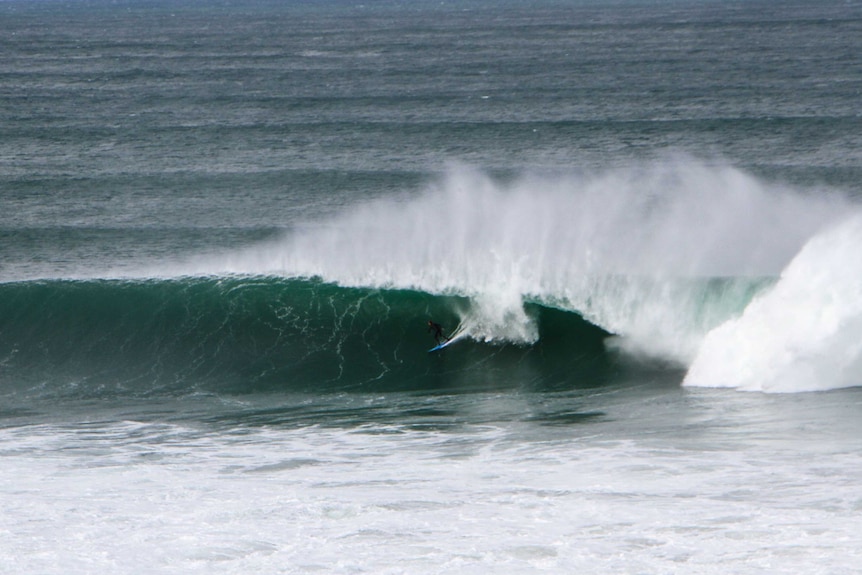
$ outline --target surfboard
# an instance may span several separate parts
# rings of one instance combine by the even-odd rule
[[[453,339],[450,339],[428,350],[430,352],[432,352],[440,350],[446,347],[454,341]]]
[[[452,336],[447,340],[428,350],[430,352],[428,353],[440,350],[448,346],[453,343],[464,335],[464,331],[461,325],[456,329]]]

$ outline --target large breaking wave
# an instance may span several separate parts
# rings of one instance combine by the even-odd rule
[[[529,175],[513,178],[496,178],[470,168],[455,167],[421,193],[369,202],[334,218],[289,233],[276,242],[190,265],[192,270],[204,273],[274,274],[289,277],[318,277],[341,285],[414,290],[434,294],[455,294],[473,302],[473,339],[528,344],[539,341],[539,327],[524,305],[534,303],[575,313],[615,336],[613,345],[630,353],[658,357],[685,366],[706,353],[700,349],[705,337],[722,324],[740,316],[754,295],[771,286],[807,241],[859,207],[827,189],[802,189],[763,180],[730,166],[710,166],[687,157],[594,173]],[[793,392],[800,387],[788,378],[766,386],[741,382],[745,378],[767,378],[763,372],[745,375],[723,372],[723,385]],[[801,289],[820,290],[815,278],[845,264],[832,258],[816,256],[808,265],[811,281],[801,280]],[[831,377],[826,369],[817,371],[821,382],[803,388],[828,388],[860,383],[858,369],[847,376]],[[712,381],[693,372],[686,382]],[[845,313],[853,315],[854,303],[848,300]]]
[[[828,389],[862,383],[859,348],[851,343],[861,318],[857,257],[853,253],[862,240],[851,223],[842,233],[827,231],[859,207],[832,192],[766,182],[732,167],[712,166],[686,158],[597,172],[494,177],[466,167],[454,167],[423,190],[356,205],[329,220],[305,223],[273,241],[229,253],[160,265],[131,279],[2,283],[2,372],[35,385],[45,381],[90,382],[81,389],[95,391],[93,381],[125,393],[183,392],[197,386],[225,389],[419,389],[484,385],[589,385],[610,377],[623,358],[662,362],[688,374],[684,383],[777,391]],[[430,339],[423,327],[429,316],[452,328],[461,324],[469,338],[441,364],[426,352]]]

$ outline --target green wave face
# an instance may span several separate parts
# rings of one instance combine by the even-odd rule
[[[354,391],[444,390],[451,392],[504,388],[552,389],[602,385],[615,370],[602,342],[608,334],[575,314],[527,303],[525,311],[542,331],[535,345],[481,342],[467,337],[439,353],[428,353],[435,341],[426,328],[428,318],[440,322],[448,333],[456,328],[471,304],[465,297],[431,295],[419,291],[346,288],[318,281],[261,277],[153,280],[38,281],[0,284],[0,375],[4,392],[51,397],[93,398],[127,396],[183,395],[204,392],[244,394],[265,391],[335,392]]]

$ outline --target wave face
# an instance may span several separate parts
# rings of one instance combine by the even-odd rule
[[[182,395],[201,392],[242,393],[269,391],[317,392],[505,388],[535,385],[537,389],[602,384],[608,361],[602,343],[607,333],[572,314],[532,305],[524,311],[542,325],[542,343],[532,347],[478,345],[473,339],[459,342],[442,353],[428,354],[434,340],[426,330],[427,318],[433,317],[450,331],[471,314],[469,301],[458,297],[439,297],[415,291],[345,288],[320,282],[266,277],[244,278],[192,278],[169,280],[59,280],[0,284],[0,317],[4,318],[0,335],[0,371],[4,392],[49,397],[98,398],[116,396]]]
[[[779,392],[813,391],[862,385],[862,259],[859,252],[862,241],[862,216],[857,215],[810,240],[784,271],[776,285],[759,296],[747,307],[741,317],[729,320],[708,334],[684,381],[688,386],[731,387],[747,390]]]

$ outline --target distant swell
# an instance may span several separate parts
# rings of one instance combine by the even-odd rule
[[[489,345],[467,338],[441,353],[427,353],[434,341],[424,325],[429,317],[443,323],[448,332],[456,327],[471,306],[465,298],[430,295],[417,291],[345,288],[312,280],[289,280],[267,277],[131,280],[43,281],[0,284],[0,376],[5,394],[85,398],[89,397],[179,395],[200,392],[241,393],[264,391],[320,392],[447,389],[451,391],[532,386],[542,389],[599,385],[608,371],[603,342],[607,333],[570,313],[532,305],[525,310],[542,329],[540,345]]]

